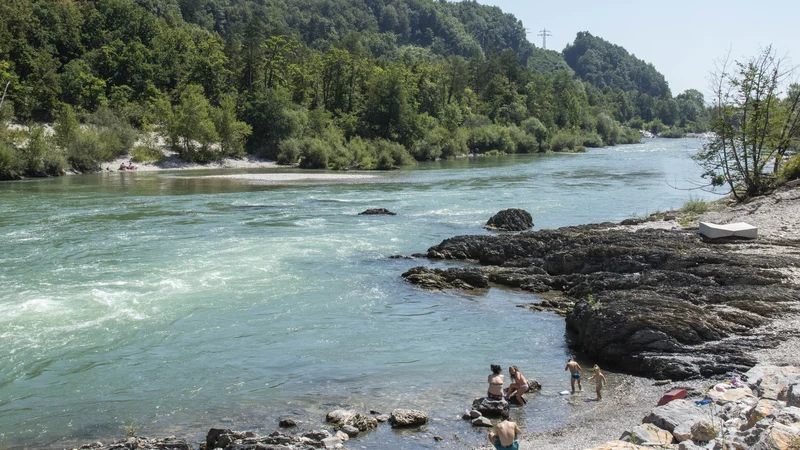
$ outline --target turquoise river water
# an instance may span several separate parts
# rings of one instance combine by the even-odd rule
[[[475,431],[459,418],[474,397],[484,394],[490,363],[516,366],[545,385],[542,394],[512,415],[528,433],[553,428],[565,422],[572,409],[558,393],[569,385],[563,371],[568,352],[563,319],[549,313],[533,313],[515,306],[537,300],[531,295],[495,288],[478,295],[424,292],[401,281],[400,273],[428,261],[389,259],[389,255],[418,253],[454,235],[489,233],[480,228],[493,213],[512,206],[531,211],[537,229],[620,219],[678,207],[700,191],[679,190],[699,180],[700,170],[689,157],[701,144],[699,140],[651,140],[638,145],[593,150],[588,153],[493,157],[421,164],[410,169],[345,180],[270,182],[265,173],[302,173],[290,170],[109,173],[0,184],[0,448],[65,448],[79,443],[123,437],[132,426],[142,436],[177,435],[198,443],[212,425],[271,433],[280,417],[298,417],[304,429],[322,428],[325,413],[340,406],[387,412],[397,407],[429,411],[432,421],[425,432],[394,433],[387,425],[347,444],[348,448],[459,448],[483,442],[485,431]],[[380,206],[397,212],[398,216],[358,216],[359,211]],[[436,434],[446,437],[442,444],[432,441]]]

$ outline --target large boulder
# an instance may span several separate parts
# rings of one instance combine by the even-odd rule
[[[650,423],[646,423],[632,429],[627,437],[629,441],[635,444],[654,444],[665,445],[673,443],[673,434]]]
[[[356,413],[353,411],[341,409],[337,409],[328,413],[326,416],[326,422],[331,423],[335,425],[344,425],[349,421],[356,416]]]
[[[694,424],[691,428],[692,440],[696,442],[709,442],[715,439],[719,433],[720,427],[709,420],[703,420]]]
[[[509,407],[509,403],[504,399],[495,400],[488,397],[481,397],[474,400],[472,404],[472,409],[476,410],[486,417],[499,417],[503,411],[508,411]]]
[[[672,432],[681,424],[689,424],[689,427],[707,418],[709,413],[696,406],[694,402],[682,399],[678,399],[664,405],[655,408],[643,419],[643,423],[650,423],[662,429]]]
[[[415,427],[425,425],[428,421],[428,416],[425,412],[417,410],[401,409],[392,410],[390,417],[390,422],[393,428]]]
[[[507,209],[499,212],[490,218],[484,227],[491,230],[510,231],[523,231],[531,229],[534,226],[531,214],[524,210],[520,209]]]

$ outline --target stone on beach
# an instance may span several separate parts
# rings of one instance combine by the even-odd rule
[[[428,421],[428,416],[425,412],[417,410],[401,409],[392,410],[390,417],[391,426],[397,428],[406,427],[413,427],[425,425]]]
[[[698,407],[691,401],[680,399],[671,402],[665,405],[654,408],[643,420],[644,423],[651,423],[662,429],[672,432],[680,425],[688,423],[690,427],[696,423],[705,419],[708,415],[705,411]]]
[[[645,423],[632,429],[629,434],[622,439],[635,444],[656,443],[661,445],[670,444],[673,442],[673,434],[650,423]]]
[[[486,417],[481,416],[476,418],[471,421],[471,424],[476,427],[492,427],[493,425],[490,419]]]
[[[326,416],[326,420],[328,423],[339,424],[345,424],[357,414],[349,410],[339,409],[329,412]]]

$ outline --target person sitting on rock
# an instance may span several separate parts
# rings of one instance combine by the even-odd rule
[[[493,363],[490,367],[492,372],[488,377],[489,389],[488,387],[487,397],[493,400],[503,400],[504,396],[503,392],[504,376],[502,373],[502,367]]]
[[[492,431],[488,435],[489,442],[498,450],[519,450],[519,445],[518,438],[521,434],[521,431],[517,424],[509,420],[509,415],[508,410],[501,410],[501,421],[494,426]]]
[[[597,400],[598,401],[602,400],[602,396],[601,392],[604,385],[607,383],[605,375],[602,372],[598,365],[595,364],[593,368],[595,373],[588,380],[590,381],[595,380],[596,384],[596,388]]]
[[[510,400],[513,396],[519,405],[523,405],[527,402],[522,396],[529,390],[528,382],[517,366],[509,366],[509,371],[512,381],[506,393],[506,398]]]
[[[571,390],[573,394],[575,391],[575,383],[577,380],[578,387],[581,392],[582,390],[581,380],[580,378],[583,371],[582,367],[572,358],[570,358],[564,370],[569,370],[571,374]]]
[[[118,169],[120,171],[125,171],[127,168],[124,162],[122,163],[121,163]]]

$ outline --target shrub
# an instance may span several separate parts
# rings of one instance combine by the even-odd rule
[[[19,179],[22,175],[20,168],[19,156],[15,147],[8,143],[0,141],[0,180],[8,180]]]
[[[619,135],[617,141],[618,144],[633,144],[641,142],[642,138],[641,133],[636,129],[631,128],[627,127],[620,127],[619,130]]]
[[[679,212],[686,214],[699,215],[707,212],[709,208],[708,202],[703,200],[694,198],[690,198],[682,207]]]
[[[293,165],[297,163],[301,154],[301,140],[296,138],[289,138],[291,139],[286,139],[280,142],[279,147],[279,152],[277,156],[277,163],[283,165]]]
[[[409,165],[415,163],[414,159],[404,146],[398,143],[382,139],[376,139],[374,142],[377,155],[378,153],[378,170],[384,170],[391,169],[395,166]],[[391,159],[393,167],[386,167],[386,164],[381,164],[381,155],[388,155]]]
[[[587,133],[583,134],[580,138],[582,146],[590,148],[598,148],[604,146],[604,142],[602,137],[597,133],[593,132],[591,133]]]
[[[636,131],[643,130],[645,125],[644,126],[644,121],[640,118],[636,118],[629,121],[628,122],[628,126]]]
[[[789,159],[781,168],[778,173],[777,177],[779,182],[786,182],[800,178],[800,152]]]
[[[300,151],[300,167],[310,169],[327,169],[330,155],[330,150],[328,145],[320,139],[314,138],[304,138],[301,140]]]
[[[26,145],[19,154],[21,159],[19,159],[21,171],[24,176],[33,177],[56,176],[63,175],[67,167],[67,163],[63,153],[55,144],[54,140],[46,136],[42,127],[37,126],[32,128],[30,136]]]
[[[137,145],[131,150],[130,154],[132,162],[143,163],[156,163],[162,160],[164,155],[159,149],[155,148],[145,145]]]
[[[108,108],[102,107],[95,113],[89,117],[88,122],[94,125],[100,134],[101,140],[105,148],[106,160],[121,156],[127,154],[132,148],[138,137],[136,130],[130,124],[127,120],[119,116]]]
[[[503,153],[513,153],[515,150],[515,145],[511,138],[510,133],[508,128],[497,125],[489,125],[471,129],[467,142],[468,148],[478,153],[485,153],[494,150]]]
[[[528,134],[534,136],[538,144],[538,151],[545,152],[549,147],[549,132],[544,124],[535,117],[531,117],[531,118],[524,120],[521,124],[522,129]]]
[[[570,132],[566,131],[559,131],[551,137],[550,142],[550,147],[552,151],[557,152],[574,152],[576,149],[576,135]]]
[[[467,129],[460,128],[453,133],[450,138],[443,143],[441,150],[441,157],[446,159],[468,154],[469,152],[469,148],[467,144],[469,133]]]
[[[666,138],[681,138],[685,137],[685,133],[683,129],[674,126],[659,134],[659,137]]]
[[[79,172],[91,172],[99,170],[100,162],[111,158],[108,154],[99,134],[93,129],[87,129],[76,132],[72,141],[67,143],[66,152],[67,161],[72,168]]]
[[[539,151],[539,144],[535,137],[527,133],[522,129],[515,126],[509,126],[509,134],[511,139],[514,144],[517,153],[535,153]]]

